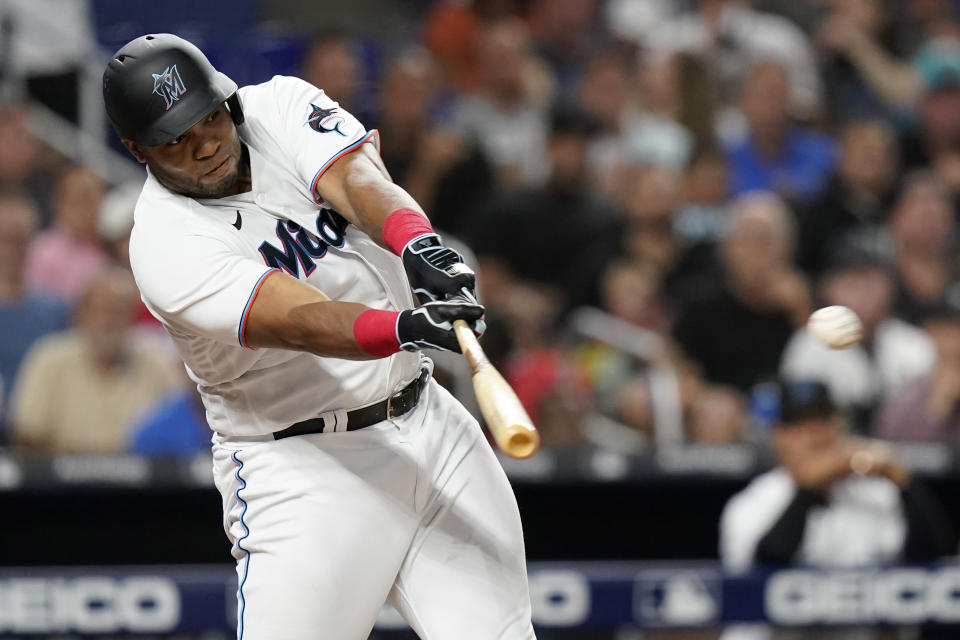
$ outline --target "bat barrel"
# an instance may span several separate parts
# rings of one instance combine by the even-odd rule
[[[505,443],[498,443],[502,450],[512,457],[519,459],[524,459],[529,457],[538,450],[540,441],[537,431],[530,426],[524,425],[513,425],[507,429],[511,431],[505,438]]]
[[[470,366],[475,394],[482,413],[488,427],[500,449],[509,456],[521,459],[529,457],[539,448],[540,442],[539,434],[513,390],[496,369],[490,364],[471,329],[462,319],[454,322],[455,331],[462,350]]]

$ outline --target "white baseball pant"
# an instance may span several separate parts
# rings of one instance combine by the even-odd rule
[[[415,408],[404,415],[357,431],[314,434],[281,439],[214,436],[214,468],[216,483],[223,498],[224,524],[238,568],[238,638],[242,640],[362,640],[368,637],[383,603],[388,599],[423,640],[533,640],[520,514],[508,480],[474,418],[444,389],[431,378]]]

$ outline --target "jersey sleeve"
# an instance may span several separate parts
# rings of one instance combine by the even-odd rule
[[[275,270],[242,255],[225,241],[214,236],[195,233],[181,237],[175,242],[161,243],[134,235],[131,240],[131,263],[143,300],[151,311],[165,324],[174,329],[209,338],[223,343],[246,346],[243,333],[250,307],[264,280]]]
[[[276,77],[274,81],[274,94],[281,123],[280,129],[281,145],[291,153],[298,175],[309,184],[310,193],[318,203],[323,203],[316,198],[316,184],[325,171],[339,158],[369,141],[379,147],[379,133],[375,130],[369,131],[351,114],[319,89],[307,82],[294,77]]]

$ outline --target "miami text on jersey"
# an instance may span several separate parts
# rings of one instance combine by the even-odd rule
[[[316,235],[310,233],[295,223],[287,221],[277,221],[276,234],[281,243],[282,249],[264,241],[258,248],[267,266],[282,269],[298,279],[301,265],[305,275],[309,276],[316,268],[316,261],[324,257],[329,246],[340,248],[344,243],[345,232],[348,222],[338,213],[330,209],[322,209],[319,214],[316,223]]]

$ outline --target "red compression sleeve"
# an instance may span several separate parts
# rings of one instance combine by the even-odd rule
[[[409,209],[397,209],[390,214],[383,223],[382,234],[385,244],[395,255],[401,255],[403,250],[410,241],[422,235],[435,233],[429,221],[424,215]]]
[[[385,357],[401,351],[400,344],[396,334],[396,325],[399,312],[369,309],[360,314],[356,319],[353,327],[354,339],[359,347],[370,354],[380,357]]]

